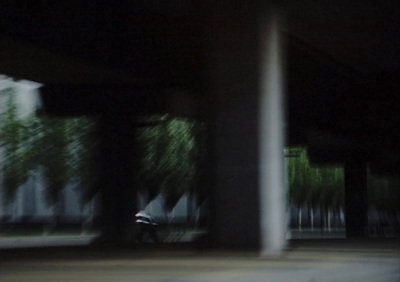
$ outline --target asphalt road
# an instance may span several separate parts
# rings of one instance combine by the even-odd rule
[[[282,282],[338,282],[342,281],[363,282],[400,282],[400,252],[399,241],[393,240],[370,241],[320,240],[299,240],[291,242],[289,248],[279,257],[267,257],[261,258],[254,252],[208,251],[170,245],[137,248],[129,247],[61,247],[39,248],[12,248],[0,250],[0,282],[28,281],[32,282],[103,281],[117,282],[128,281],[157,281],[161,282],[180,281],[196,282],[201,281],[242,281],[251,282],[255,281]]]

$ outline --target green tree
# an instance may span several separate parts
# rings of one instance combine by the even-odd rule
[[[344,173],[342,168],[338,167],[313,167],[310,163],[305,148],[291,148],[289,151],[289,189],[290,201],[296,204],[300,207],[307,205],[311,208],[320,207],[323,212],[329,214],[332,207],[337,212],[344,206]]]
[[[166,124],[168,121],[166,116],[160,117],[147,117],[140,123],[144,124],[138,130],[137,146],[139,161],[139,171],[138,173],[139,181],[143,190],[147,192],[149,202],[153,200],[161,191],[166,173],[164,167],[164,161],[163,161],[168,142],[165,133]]]
[[[343,207],[344,183],[344,176],[343,169],[339,167],[312,167],[308,159],[306,149],[295,148],[296,153],[295,157],[291,157],[289,161],[289,189],[291,202],[301,205],[308,204],[321,204],[325,206],[337,206]]]
[[[47,116],[42,110],[37,110],[22,119],[16,101],[16,83],[14,79],[2,76],[1,80],[3,88],[1,92],[2,105],[1,126],[2,163],[3,181],[6,201],[12,200],[18,188],[27,181],[32,170],[36,170],[43,176],[45,184],[45,198],[48,205],[55,205],[59,200],[62,192],[68,183],[74,180],[84,189],[85,200],[89,200],[98,192],[97,177],[98,156],[97,152],[98,142],[96,119],[83,117],[75,118],[56,118]]]
[[[380,216],[384,215],[385,218],[388,219],[394,230],[397,235],[400,236],[400,180],[399,176],[395,175],[374,175],[370,173],[368,175],[368,187],[369,205],[372,206],[379,212]],[[379,219],[379,223],[382,224],[380,217]]]
[[[97,182],[97,175],[99,162],[97,153],[98,143],[96,120],[83,117],[75,118],[60,118],[50,117],[46,115],[41,111],[36,111],[35,115],[31,118],[31,142],[36,154],[32,154],[32,163],[39,167],[45,180],[45,199],[49,205],[55,205],[60,199],[61,193],[67,184],[74,182],[81,187],[84,202],[91,200],[99,191],[99,186]]]
[[[167,212],[171,211],[183,194],[190,191],[194,187],[199,176],[197,169],[201,152],[199,148],[200,141],[197,139],[198,133],[197,123],[189,120],[173,118],[166,115],[158,118],[158,122],[150,124],[151,126],[142,127],[139,131],[138,140],[138,150],[140,158],[140,167],[139,178],[142,185],[150,196],[149,201],[162,192],[165,198],[164,206]]]
[[[91,200],[99,191],[100,186],[98,182],[99,164],[100,164],[99,153],[98,125],[96,118],[81,117],[79,118],[74,118],[70,120],[71,132],[69,148],[71,155],[71,177],[80,188],[83,196],[82,201],[85,203]]]
[[[7,202],[13,199],[17,190],[22,184],[26,182],[29,176],[29,158],[28,153],[25,149],[27,140],[27,132],[23,122],[18,115],[18,109],[15,100],[16,91],[11,82],[10,86],[2,90],[2,94],[1,98],[3,102],[2,113],[2,121],[1,123],[2,137],[1,141],[3,158],[2,166],[3,174],[3,181],[5,193],[5,200]]]
[[[375,207],[378,210],[384,212],[400,212],[400,178],[397,176],[386,176],[372,175],[370,172],[368,175],[368,188],[370,203],[370,205]]]
[[[64,119],[52,118],[42,115],[40,119],[42,132],[41,132],[39,141],[35,144],[39,145],[36,149],[39,155],[38,160],[45,179],[46,190],[46,200],[49,205],[54,205],[59,201],[61,192],[66,186],[69,183],[71,175],[71,160],[72,156],[69,148],[69,144],[71,140],[71,131],[72,129],[68,121]]]
[[[47,116],[42,110],[38,110],[23,120],[19,119],[17,106],[15,102],[14,88],[10,87],[1,92],[6,104],[5,110],[2,116],[2,144],[5,161],[3,166],[4,180],[8,198],[11,199],[20,185],[28,179],[30,170],[36,169],[43,177],[45,185],[45,198],[48,205],[58,204],[62,191],[72,180],[84,190],[85,200],[89,200],[100,191],[100,186],[97,182],[100,162],[98,153],[99,145],[95,118],[57,118]],[[138,150],[139,162],[138,171],[139,181],[150,196],[149,201],[161,192],[165,197],[165,211],[171,211],[183,194],[189,191],[194,192],[201,175],[198,168],[204,158],[204,146],[200,137],[204,133],[198,123],[184,119],[178,119],[165,115],[138,118],[138,123],[145,123],[138,131]]]

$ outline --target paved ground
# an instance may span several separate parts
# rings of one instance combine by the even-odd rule
[[[93,235],[59,235],[55,236],[20,236],[0,237],[0,249],[14,249],[40,247],[50,247],[73,246],[84,246],[89,244],[97,236]]]
[[[196,250],[189,245],[168,244],[118,248],[87,246],[35,248],[4,248],[0,250],[0,282],[28,281],[37,282],[97,281],[101,282],[144,281],[157,281],[161,282],[182,281],[194,282],[203,281],[242,281],[251,282],[255,281],[282,282],[332,282],[348,281],[359,282],[400,282],[400,243],[396,240],[364,241],[328,240],[292,240],[288,249],[279,257],[259,258],[255,252],[237,252]]]
[[[0,235],[0,249],[2,249],[36,247],[47,247],[70,246],[81,246],[89,244],[96,236],[96,234],[92,234],[80,233],[78,229],[76,232],[68,234],[62,233],[47,235],[42,234],[22,235]],[[301,231],[297,229],[293,229],[288,235],[288,239],[341,239],[345,238],[345,232],[343,229],[327,231],[316,230],[312,231],[309,229],[302,229]],[[195,238],[205,233],[205,230],[187,230],[183,229],[179,231],[167,232],[170,234],[159,234],[159,237],[163,239],[163,242],[171,243],[182,242],[191,242]]]

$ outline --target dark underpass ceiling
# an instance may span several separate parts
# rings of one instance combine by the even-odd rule
[[[344,1],[285,0],[278,3],[285,15],[289,47],[288,64],[289,141],[293,144],[307,144],[315,162],[342,162],[350,152],[357,152],[368,160],[373,161],[380,170],[397,172],[399,168],[399,84],[398,80],[400,67],[400,1]],[[40,1],[1,1],[0,15],[2,28],[0,72],[45,83],[89,83],[104,84],[113,83],[132,84],[136,86],[179,87],[189,89],[200,89],[203,83],[204,33],[202,27],[204,17],[208,15],[212,1],[106,1]],[[241,5],[241,1],[227,1],[228,6]]]
[[[400,3],[396,1],[374,1],[356,0],[352,1],[336,0],[327,0],[323,1],[305,0],[300,1],[292,0],[283,0],[287,16],[288,30],[295,35],[324,53],[333,57],[339,62],[361,73],[377,73],[398,70],[400,63],[400,55],[399,51],[400,41]]]

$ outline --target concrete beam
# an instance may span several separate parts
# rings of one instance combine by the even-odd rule
[[[65,84],[113,84],[147,85],[152,83],[152,81],[145,80],[131,73],[124,72],[104,66],[90,64],[75,58],[62,54],[49,51],[30,43],[8,37],[0,37],[0,46],[1,54],[0,73],[22,79],[25,79],[46,84],[62,83]]]

